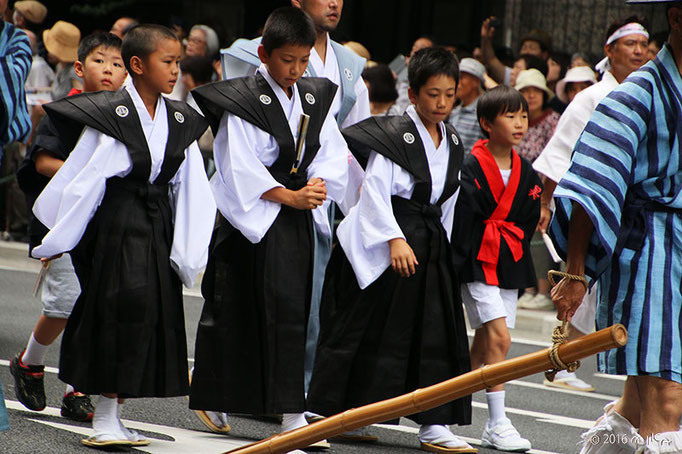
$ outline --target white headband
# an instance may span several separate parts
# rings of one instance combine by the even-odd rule
[[[605,45],[609,45],[625,36],[633,34],[641,35],[649,39],[649,34],[645,28],[639,23],[629,23],[616,30],[607,40]],[[608,57],[606,57],[598,63],[595,67],[600,73],[610,70],[611,66]]]
[[[649,34],[645,28],[641,24],[637,23],[630,23],[621,27],[614,32],[606,41],[606,45],[610,45],[615,41],[625,36],[632,34],[638,34],[644,36],[648,39],[649,38]]]

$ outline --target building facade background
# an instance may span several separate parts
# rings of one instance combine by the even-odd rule
[[[496,45],[510,47],[514,52],[518,52],[519,39],[531,29],[543,29],[552,36],[554,49],[570,53],[578,51],[589,54],[596,60],[601,58],[606,29],[614,19],[640,13],[650,21],[650,32],[668,30],[663,6],[626,5],[624,0],[345,0],[341,24],[333,36],[338,39],[359,41],[367,47],[376,61],[390,62],[398,53],[407,53],[415,39],[423,35],[433,36],[438,42],[470,51],[479,43],[481,21],[493,14],[503,20],[503,28],[496,37]],[[179,22],[187,29],[193,24],[202,23],[213,27],[219,34],[222,46],[228,46],[235,38],[257,36],[269,12],[277,7],[290,4],[290,0],[78,0],[67,2],[60,0],[41,0],[49,7],[49,14],[45,24],[49,27],[58,19],[71,21],[80,27],[84,35],[96,29],[107,29],[118,16],[130,15],[142,21],[169,24]]]

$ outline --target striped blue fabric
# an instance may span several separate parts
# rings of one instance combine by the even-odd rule
[[[9,24],[0,20],[0,157],[2,147],[14,141],[23,141],[31,131],[31,124],[26,104],[26,98],[24,87],[25,82],[31,67],[32,55],[28,36],[22,31]]]
[[[656,58],[634,73],[602,101],[594,113],[576,145],[570,169],[561,181],[555,193],[557,208],[551,231],[559,251],[565,256],[569,221],[573,201],[585,207],[595,227],[588,250],[586,273],[591,282],[598,279],[601,291],[597,312],[597,325],[600,329],[615,323],[622,323],[628,328],[629,338],[626,347],[599,355],[599,367],[606,373],[656,376],[682,383],[682,120],[682,78],[667,43]]]
[[[461,105],[454,107],[448,119],[448,123],[454,127],[460,136],[464,147],[465,153],[470,153],[475,143],[479,140],[485,138],[479,123],[477,115],[477,107],[478,99],[477,99],[469,105],[464,107]]]

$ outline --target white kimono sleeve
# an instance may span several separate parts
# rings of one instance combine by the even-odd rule
[[[354,87],[356,97],[356,101],[355,103],[349,112],[341,127],[344,128],[351,126],[371,116],[368,89],[362,77],[358,77]]]
[[[534,162],[533,165],[534,170],[541,173],[557,183],[559,182],[570,166],[573,150],[583,130],[591,117],[594,107],[590,103],[582,102],[582,98],[578,98],[571,102],[561,116],[555,130],[554,134],[542,152]]]
[[[349,153],[348,158],[348,182],[345,195],[342,201],[337,202],[344,215],[359,201],[360,189],[364,176],[364,171],[353,155]],[[368,118],[371,116],[367,85],[360,76],[354,86],[356,97],[356,102],[350,111],[343,123],[342,128],[348,127]]]
[[[318,231],[327,238],[331,238],[331,229],[327,213],[329,204],[333,201],[339,203],[344,199],[348,182],[348,157],[349,151],[346,143],[337,126],[334,118],[330,110],[320,131],[320,148],[307,170],[308,179],[316,177],[325,180],[327,192],[327,200],[322,206],[312,210],[313,219]]]
[[[279,213],[281,204],[260,198],[263,194],[271,189],[284,186],[273,178],[262,161],[256,150],[266,150],[270,155],[277,146],[275,141],[265,132],[234,115],[225,114],[221,121],[221,125],[214,142],[214,156],[216,171],[211,180],[211,186],[218,208],[224,217],[252,243],[258,243],[268,231]]]
[[[215,220],[216,206],[204,168],[203,160],[197,143],[193,142],[185,151],[185,159],[175,176],[170,182],[171,188],[172,205],[174,214],[174,230],[172,246],[170,256],[171,265],[187,288],[192,288],[199,273],[205,267],[208,256],[208,249]]]
[[[129,173],[132,166],[128,152],[124,145],[111,137],[86,127],[76,146],[61,168],[50,181],[36,201],[33,211],[37,218],[51,230],[44,238],[41,245],[33,249],[33,257],[51,257],[57,254],[70,251],[77,245],[100,204],[105,192],[107,178],[117,176],[122,177]]]
[[[389,240],[396,238],[406,239],[393,214],[391,200],[394,165],[390,160],[376,153],[372,153],[367,166],[363,185],[358,204],[351,209],[347,216],[340,224],[338,230],[339,241],[354,270],[360,287],[364,289],[378,278],[390,264],[390,253]]]

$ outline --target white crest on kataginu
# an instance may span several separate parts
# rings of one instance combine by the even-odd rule
[[[116,114],[120,117],[123,118],[127,117],[129,113],[129,109],[125,106],[124,105],[120,105],[115,108],[115,110]]]

